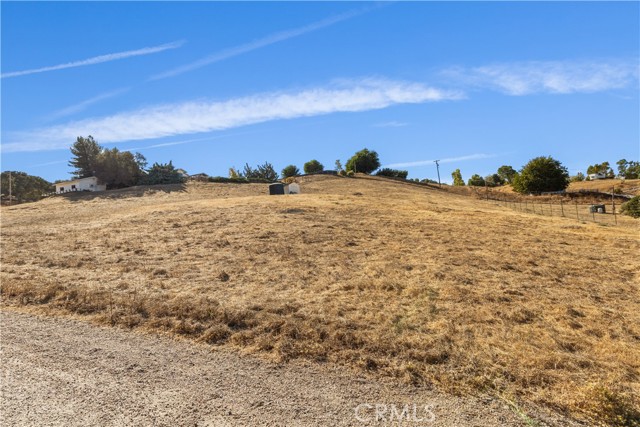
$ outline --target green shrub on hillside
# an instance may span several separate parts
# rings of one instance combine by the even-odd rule
[[[634,218],[640,218],[640,196],[635,196],[627,202],[623,204],[621,208],[621,212],[626,215],[630,216]]]
[[[318,173],[324,171],[324,166],[318,161],[314,159],[313,159],[303,165],[303,169],[305,173],[305,174],[309,174]]]
[[[165,164],[155,162],[152,167],[147,171],[147,175],[143,178],[142,182],[146,185],[169,184],[177,184],[184,183],[186,179],[173,165],[171,160],[170,162]]]
[[[384,168],[379,170],[376,174],[378,176],[394,177],[399,178],[406,179],[408,175],[408,171],[391,169],[389,168]]]
[[[215,177],[209,177],[207,182],[218,183],[236,183],[240,184],[245,183],[269,183],[274,182],[268,179],[260,178],[246,178],[241,176],[231,177],[225,177],[217,176]]]
[[[300,172],[298,168],[294,165],[289,165],[284,168],[283,169],[281,173],[282,178],[286,178],[295,176],[300,175]]]

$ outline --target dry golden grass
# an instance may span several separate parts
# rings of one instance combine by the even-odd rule
[[[117,197],[75,195],[2,209],[2,303],[53,314],[76,314],[106,323],[166,331],[283,360],[300,358],[337,363],[418,383],[428,383],[455,393],[489,392],[523,403],[531,402],[596,422],[612,425],[638,425],[640,389],[640,275],[638,221],[623,217],[618,228],[517,212],[470,197],[374,178],[301,177],[302,195],[268,197],[266,185],[196,184],[160,191],[140,189],[120,192]]]
[[[627,180],[613,179],[605,179],[601,180],[571,182],[566,190],[572,192],[583,190],[596,191],[611,193],[612,190],[619,191],[625,194],[636,195],[640,195],[640,179],[631,179]],[[494,191],[509,193],[515,193],[509,184],[504,186],[498,187],[491,189]]]

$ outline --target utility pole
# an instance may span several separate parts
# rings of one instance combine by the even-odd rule
[[[439,160],[435,160],[434,162],[436,163],[437,169],[438,179],[439,187],[441,187],[440,177],[439,170]]]
[[[11,171],[9,171],[9,205],[11,205],[12,197],[12,182]]]

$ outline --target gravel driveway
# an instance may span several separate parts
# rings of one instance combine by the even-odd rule
[[[390,425],[390,417],[403,419],[402,425],[457,426],[484,426],[524,425],[520,417],[498,400],[453,397],[422,388],[400,387],[391,383],[358,376],[340,368],[301,363],[277,364],[232,352],[214,350],[210,347],[164,337],[95,326],[79,321],[1,311],[2,373],[2,424],[6,426],[121,426],[130,425],[159,426],[192,426],[325,425],[329,426]],[[565,424],[547,419],[545,423]],[[376,404],[380,418],[376,421]]]

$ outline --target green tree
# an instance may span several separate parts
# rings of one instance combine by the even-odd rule
[[[582,172],[578,172],[577,174],[571,177],[570,178],[570,182],[580,182],[585,180],[585,176]]]
[[[263,179],[269,181],[275,181],[278,179],[278,175],[271,163],[266,162],[262,165],[257,165],[258,178]]]
[[[248,179],[257,179],[264,180],[272,182],[278,180],[278,175],[270,162],[266,162],[262,165],[258,165],[257,167],[253,168],[246,162],[243,172],[239,175]]]
[[[640,218],[640,196],[635,196],[627,202],[622,205],[621,210],[622,214],[628,215],[634,218]]]
[[[94,140],[92,136],[88,136],[87,138],[81,137],[77,137],[76,141],[70,148],[73,157],[68,164],[75,169],[71,174],[76,178],[82,178],[94,176],[97,159],[103,148]]]
[[[503,181],[510,184],[512,183],[514,178],[517,173],[515,169],[511,166],[507,165],[504,165],[499,168],[498,167],[497,173]]]
[[[281,174],[282,178],[294,177],[295,176],[300,175],[300,172],[298,168],[294,165],[288,165],[282,170]]]
[[[490,187],[494,187],[504,185],[504,181],[500,175],[496,173],[496,174],[489,175],[484,178],[486,185]]]
[[[147,167],[148,163],[146,158],[145,157],[145,156],[138,152],[137,152],[135,153],[134,154],[134,159],[140,171],[144,171]]]
[[[26,174],[28,173],[17,171],[5,171],[0,174],[0,187],[3,198],[8,198],[9,194],[9,188],[11,185],[11,194],[12,202],[15,201],[19,203],[35,201],[40,200],[44,194],[53,192],[55,189],[52,184],[40,177]]]
[[[636,179],[640,178],[640,162],[634,161],[627,161],[626,159],[622,159],[616,162],[618,170],[620,176],[626,179]]]
[[[455,169],[457,170],[453,171],[451,175],[453,179],[453,185],[456,186],[464,186],[465,184],[463,179],[461,173],[460,169]]]
[[[310,174],[322,172],[324,170],[324,166],[318,161],[314,159],[305,163],[303,167],[305,174]]]
[[[352,172],[363,173],[369,174],[374,171],[380,167],[380,163],[379,158],[377,152],[368,150],[366,148],[357,152],[348,160],[346,164],[346,168],[347,172],[352,171]]]
[[[138,158],[132,153],[127,151],[121,152],[116,148],[111,149],[104,149],[98,156],[94,168],[94,174],[102,183],[106,184],[108,189],[119,188],[135,185],[141,180],[143,173],[139,166],[140,156]]]
[[[484,178],[477,174],[474,174],[468,181],[468,185],[471,186],[485,186],[485,182]]]
[[[163,164],[155,162],[147,172],[144,183],[149,185],[164,184],[179,184],[185,182],[185,178],[173,165],[171,160],[169,163]]]
[[[343,170],[343,167],[341,162],[339,159],[335,161],[335,168],[336,172],[339,172]]]
[[[569,180],[569,175],[566,168],[558,161],[550,157],[538,157],[531,160],[523,167],[515,178],[513,184],[513,188],[516,192],[523,193],[536,193],[550,191],[559,191],[563,190],[568,186]]]

